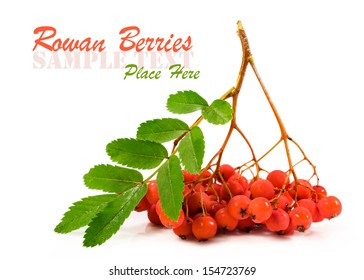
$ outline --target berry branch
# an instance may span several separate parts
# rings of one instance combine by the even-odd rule
[[[293,166],[292,159],[291,159],[289,147],[288,142],[289,137],[286,130],[281,118],[273,102],[270,97],[268,92],[262,81],[261,77],[259,75],[256,67],[254,61],[251,61],[250,64],[260,85],[271,108],[278,123],[281,134],[281,138],[279,142],[283,140],[286,153],[289,166],[289,169],[292,174],[294,178],[295,182],[297,182],[297,176]]]
[[[174,233],[183,239],[193,236],[201,242],[213,237],[219,232],[238,230],[248,232],[252,230],[264,229],[280,234],[291,234],[295,231],[305,232],[312,223],[334,218],[340,214],[342,209],[340,200],[333,196],[328,196],[325,188],[320,186],[315,164],[311,162],[299,144],[289,136],[278,112],[257,70],[250,48],[245,30],[239,20],[237,32],[242,48],[242,58],[236,84],[218,99],[208,103],[202,96],[191,90],[179,91],[175,94],[170,95],[167,101],[167,109],[172,113],[181,115],[197,112],[201,114],[193,124],[189,125],[177,118],[152,119],[139,125],[135,138],[122,138],[114,140],[107,145],[106,150],[111,160],[118,165],[103,164],[94,166],[84,177],[85,185],[91,189],[103,191],[107,194],[85,197],[71,206],[54,230],[59,233],[68,233],[87,225],[84,237],[84,246],[91,247],[102,244],[118,231],[132,211],[146,211],[150,223],[173,229]],[[281,136],[275,144],[258,158],[251,142],[237,123],[238,100],[248,66],[252,69],[268,102],[278,124]],[[199,126],[204,120],[214,125],[229,124],[229,129],[219,149],[203,167],[205,151],[205,140],[203,132]],[[241,136],[251,153],[251,159],[235,168],[228,164],[223,163],[224,152],[234,132]],[[285,172],[278,169],[269,171],[261,167],[261,160],[269,156],[274,149],[283,142],[289,169]],[[299,177],[295,169],[302,162],[307,162],[313,170],[312,176],[306,180]],[[294,163],[291,157],[289,143],[296,146],[304,158]],[[154,170],[145,179],[137,169]],[[172,149],[169,153],[163,143],[173,141]],[[312,185],[310,181],[315,176],[317,180],[316,185]],[[261,176],[261,171],[268,173],[264,180]]]
[[[250,149],[256,168],[258,174],[260,170],[260,168],[256,158],[253,148],[248,139],[240,128],[238,127],[236,119],[236,115],[238,100],[239,95],[246,72],[247,67],[249,63],[252,59],[250,48],[246,34],[244,30],[240,21],[238,23],[238,29],[237,33],[241,42],[242,50],[242,60],[237,80],[236,85],[233,89],[230,94],[226,95],[226,98],[232,98],[232,106],[233,112],[232,119],[230,123],[230,127],[228,131],[227,135],[221,147],[215,155],[210,161],[206,167],[205,171],[209,168],[217,156],[218,158],[216,165],[216,170],[219,170],[221,163],[223,153],[234,130],[236,130],[242,137]]]

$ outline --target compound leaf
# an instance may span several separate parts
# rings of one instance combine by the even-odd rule
[[[176,139],[184,133],[189,129],[188,125],[184,122],[178,119],[172,118],[164,118],[162,119],[156,119],[145,122],[140,125],[137,132],[137,139],[146,140],[152,141],[160,143],[167,142]]]
[[[83,244],[87,247],[92,247],[102,244],[118,231],[121,226],[138,204],[145,195],[147,191],[147,187],[145,183],[142,186],[133,188],[125,192],[109,203],[107,205],[102,211],[98,213],[96,217],[90,222],[88,227],[84,236],[84,240]]]
[[[157,179],[158,191],[162,208],[165,214],[171,219],[177,221],[182,207],[183,198],[183,194],[182,194],[184,186],[183,179],[183,175],[179,159],[176,155],[172,155],[161,167],[157,175]]]
[[[202,166],[205,148],[204,136],[202,130],[198,126],[194,126],[191,130],[181,141],[178,147],[179,156],[183,165],[186,170],[192,174],[198,174],[200,171]]]
[[[207,101],[194,91],[189,90],[187,91],[179,91],[175,94],[170,95],[167,101],[167,108],[170,112],[180,114],[185,114],[194,112],[202,109],[206,107],[208,107],[208,105]]]
[[[214,101],[213,101],[211,105],[207,107],[202,110],[202,116],[209,122],[213,124],[225,124],[229,122],[232,118],[233,111],[230,104],[226,101],[218,99]]]
[[[55,232],[65,234],[80,228],[89,224],[94,217],[101,211],[105,208],[107,204],[117,198],[117,195],[113,194],[104,194],[102,195],[92,196],[83,198],[79,201],[73,203],[73,204],[69,209],[64,215],[61,221],[55,228]]]
[[[135,186],[143,181],[143,177],[141,173],[135,170],[111,165],[98,165],[90,169],[88,173],[84,175],[84,182],[86,186],[92,189],[102,190],[106,192],[123,192]]]
[[[168,153],[165,147],[159,143],[149,141],[133,139],[126,138],[122,138],[113,141],[108,144],[106,148],[107,154],[110,156],[111,160],[120,164],[135,168],[144,169],[151,169],[157,167],[164,159],[168,157]]]

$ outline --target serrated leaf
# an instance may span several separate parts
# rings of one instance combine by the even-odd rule
[[[55,232],[64,234],[78,229],[89,224],[94,217],[101,211],[105,208],[108,203],[117,198],[117,195],[113,194],[106,194],[100,195],[87,197],[80,200],[74,203],[64,215],[61,221],[55,228]]]
[[[102,244],[118,231],[123,223],[128,218],[130,214],[135,208],[140,201],[145,195],[147,191],[147,187],[145,183],[142,186],[133,188],[125,192],[114,200],[109,203],[103,210],[104,211],[98,213],[96,217],[92,220],[88,227],[84,236],[84,240],[83,244],[87,247],[91,247]]]
[[[186,134],[184,138],[181,141],[178,147],[179,158],[181,159],[182,164],[188,172],[194,174],[198,174],[200,171],[202,166],[204,154],[205,146],[204,136],[202,130],[198,126],[194,126],[190,132]]]
[[[111,165],[98,165],[90,169],[88,173],[84,175],[84,182],[86,186],[92,189],[102,190],[106,192],[123,192],[139,184],[143,181],[143,177],[141,173],[135,170]]]
[[[179,91],[175,94],[170,95],[167,101],[167,108],[170,112],[174,113],[181,114],[191,113],[202,109],[206,107],[208,107],[208,105],[207,101],[198,94],[195,92],[190,90],[188,91]]]
[[[170,141],[176,139],[184,133],[189,129],[188,125],[184,122],[178,119],[172,118],[165,118],[161,119],[157,119],[148,121],[141,124],[140,125],[137,132],[137,139],[146,140],[157,142],[161,143]]]
[[[228,102],[223,100],[218,99],[214,101],[213,101],[211,105],[203,109],[202,112],[203,117],[209,122],[213,124],[225,124],[229,122],[232,118],[233,111],[231,106]]]
[[[164,159],[168,157],[168,153],[165,147],[159,143],[154,142],[150,141],[140,140],[134,139],[123,138],[112,141],[108,144],[106,148],[107,154],[110,156],[111,160],[120,164],[135,168],[142,169],[151,169],[157,167]]]
[[[161,166],[157,175],[157,179],[158,191],[162,208],[165,214],[171,219],[176,221],[180,215],[180,211],[182,207],[183,198],[183,194],[182,194],[184,186],[183,179],[183,175],[178,156],[173,155]]]

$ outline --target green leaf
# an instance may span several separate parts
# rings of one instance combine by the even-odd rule
[[[55,232],[65,234],[80,228],[89,224],[94,217],[101,211],[105,208],[107,204],[117,198],[117,195],[113,194],[106,194],[100,195],[87,197],[80,200],[74,203],[64,215],[61,221],[55,228]]]
[[[141,173],[135,170],[125,168],[117,166],[107,165],[98,165],[90,169],[88,173],[84,175],[84,181],[86,186],[92,189],[102,190],[106,192],[123,192],[135,186],[143,181],[143,177]]]
[[[132,139],[125,138],[121,138],[113,141],[108,144],[106,148],[107,153],[110,157],[112,161],[131,167],[135,168],[144,169],[151,169],[157,167],[164,159],[168,157],[168,153],[165,147],[161,144],[149,141]]]
[[[182,194],[184,186],[183,179],[183,175],[178,157],[173,154],[161,167],[157,175],[157,179],[158,191],[162,208],[164,212],[167,216],[173,220],[177,221],[182,207],[183,198],[183,194]]]
[[[170,112],[180,114],[184,114],[194,112],[202,109],[206,107],[208,107],[208,105],[207,101],[198,94],[195,92],[190,90],[188,91],[179,91],[175,94],[170,95],[167,101],[167,108]]]
[[[135,208],[140,201],[145,195],[147,191],[147,187],[145,183],[142,186],[133,188],[125,192],[114,200],[109,203],[103,210],[104,211],[98,213],[96,217],[92,220],[88,227],[84,236],[84,240],[83,244],[87,247],[91,247],[102,244],[118,231],[121,226]]]
[[[191,129],[181,141],[178,147],[179,156],[183,165],[187,171],[193,174],[197,174],[200,172],[203,161],[205,145],[204,136],[201,129],[197,125]]]
[[[231,120],[232,118],[233,111],[231,107],[230,103],[227,102],[223,100],[218,99],[214,101],[213,101],[211,105],[210,106],[203,109],[202,112],[203,117],[209,122],[213,124],[225,124]]]
[[[178,119],[172,118],[165,118],[161,119],[157,119],[148,121],[141,124],[138,129],[137,134],[137,139],[146,140],[157,142],[161,143],[170,141],[176,139],[184,133],[189,129],[188,125],[184,122]]]

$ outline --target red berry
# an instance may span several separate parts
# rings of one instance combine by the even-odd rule
[[[180,211],[180,214],[177,221],[175,221],[169,218],[162,210],[159,214],[159,217],[162,224],[167,228],[175,228],[181,225],[183,222],[185,218],[185,216],[183,210]]]
[[[227,183],[226,183],[232,195],[233,196],[237,195],[241,195],[244,194],[245,191],[244,186],[243,186],[236,180],[231,180],[232,177],[230,177],[230,178]]]
[[[200,212],[198,213],[194,215],[193,214],[192,220],[194,220],[200,217],[203,217],[204,215],[204,213]],[[207,216],[210,216],[208,213]]]
[[[331,219],[336,217],[341,214],[342,209],[342,205],[340,201],[337,197],[333,196],[328,196],[318,201],[317,206],[319,212],[323,217],[327,219]]]
[[[320,222],[324,220],[324,218],[320,212],[319,211],[317,207],[317,203],[316,205],[317,211],[317,215],[313,218],[313,222]]]
[[[194,214],[201,210],[202,208],[201,199],[205,206],[210,202],[209,196],[204,192],[194,192],[196,193],[192,193],[188,198],[188,209],[189,213]]]
[[[300,199],[311,198],[312,194],[312,186],[309,181],[301,179],[298,180],[297,191],[297,198]]]
[[[289,219],[289,223],[288,227],[284,230],[283,231],[279,231],[278,234],[283,235],[290,235],[294,234],[295,228],[294,224],[292,223],[292,219]]]
[[[238,224],[238,220],[232,217],[229,213],[227,207],[225,207],[218,210],[215,215],[215,219],[218,227],[219,228],[225,231],[232,231],[236,228]]]
[[[278,232],[278,233],[287,229],[290,221],[289,214],[285,211],[280,208],[279,208],[272,211],[272,215],[265,221],[265,224],[268,230],[274,232]]]
[[[215,195],[210,195],[208,196],[210,201],[210,207],[211,205],[212,200],[213,201],[217,201],[217,196]]]
[[[190,219],[190,218],[185,217],[185,218],[181,225],[173,229],[173,232],[182,239],[184,240],[188,238],[188,237],[192,235],[192,222]]]
[[[289,194],[288,192],[284,192],[282,195],[281,194],[277,200],[277,201],[276,207],[283,209],[285,211],[289,212],[291,209],[295,201],[294,200]]]
[[[303,207],[297,206],[299,207],[296,207],[291,211],[289,215],[294,228],[296,230],[303,232],[309,228],[311,226],[312,222],[312,216],[309,210]]]
[[[222,199],[221,198],[220,202],[222,205],[227,206],[227,201]]]
[[[156,225],[160,225],[162,224],[160,220],[159,216],[156,211],[156,205],[154,204],[152,204],[148,209],[147,215],[150,222]]]
[[[190,194],[191,190],[189,186],[190,185],[184,185],[183,196],[184,198]]]
[[[290,181],[289,176],[284,172],[280,170],[274,170],[269,173],[266,179],[272,183],[275,188],[282,189],[283,187],[285,188],[289,185]]]
[[[181,171],[183,172],[184,180],[185,183],[190,183],[195,181],[199,178],[199,174],[192,174],[185,170]]]
[[[313,188],[309,181],[302,179],[298,179],[297,182],[297,184],[294,182],[291,183],[289,187],[290,191],[290,195],[293,197],[297,196],[298,201],[300,199],[311,198]]]
[[[208,180],[206,180],[212,176],[210,175],[212,175],[210,171],[206,170],[208,171],[205,171],[201,178],[203,179],[207,179],[205,180],[203,180],[202,183],[205,187],[206,186],[208,182]],[[202,172],[201,174],[202,170],[200,173],[201,176]]]
[[[305,208],[310,211],[310,212],[312,216],[312,221],[315,222],[319,217],[320,216],[315,202],[313,200],[309,199],[302,199],[298,201],[298,205]]]
[[[249,216],[248,218],[241,220],[239,220],[237,228],[240,231],[249,232],[254,228],[255,224]]]
[[[150,204],[145,196],[144,196],[138,204],[135,209],[136,212],[140,212],[145,211],[150,207]]]
[[[243,194],[249,188],[249,184],[246,178],[239,173],[234,173],[228,180],[227,182],[226,182],[233,196]]]
[[[223,185],[220,189],[220,191],[219,196],[221,200],[229,201],[230,200],[230,196],[228,192],[228,186]]]
[[[235,170],[232,166],[227,164],[223,164],[222,166],[221,164],[219,170],[225,182],[227,182],[228,179],[234,174],[235,174]],[[219,178],[218,178],[219,180],[221,179]]]
[[[162,208],[160,200],[156,203],[156,212],[158,215],[162,212]]]
[[[203,184],[199,183],[195,185],[193,189],[194,189],[195,192],[205,192],[205,186]]]
[[[209,216],[201,216],[199,217],[193,221],[192,226],[192,231],[194,236],[200,241],[204,241],[209,239],[215,236],[217,232],[217,224],[214,218],[213,218]]]
[[[259,179],[251,185],[250,190],[252,199],[259,197],[264,197],[268,199],[269,200],[275,197],[275,193],[273,184],[269,181],[264,179]]]
[[[317,186],[313,186],[313,199],[317,202],[323,198],[327,196],[327,192],[325,188],[321,186],[315,185]]]
[[[239,195],[235,196],[228,202],[227,207],[229,214],[234,218],[238,220],[245,219],[249,217],[248,211],[247,211],[251,200],[247,197],[243,195]]]
[[[220,194],[220,190],[222,186],[221,184],[212,183],[209,187],[206,188],[206,193],[210,195],[217,195],[215,194],[219,195]]]
[[[208,210],[208,212],[211,217],[215,217],[216,212],[220,209],[225,207],[227,206],[225,206],[220,203],[216,201],[212,201]]]
[[[146,197],[149,203],[152,204],[156,204],[158,201],[159,200],[158,187],[156,180],[151,180],[150,182],[149,180],[147,187],[148,185],[148,191],[147,189]]]
[[[248,208],[248,212],[252,220],[256,223],[262,223],[266,221],[271,215],[273,210],[269,200],[263,197],[259,197],[252,200]]]
[[[251,193],[249,189],[245,191],[243,195],[245,195],[245,196],[250,198],[251,197]]]

